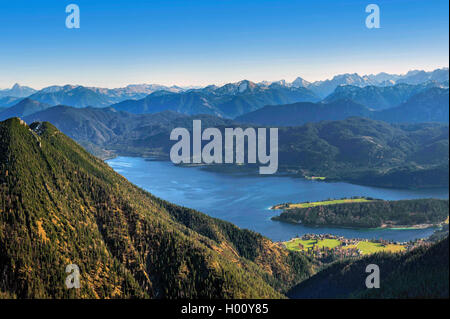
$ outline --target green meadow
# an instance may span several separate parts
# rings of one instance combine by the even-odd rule
[[[353,199],[341,199],[329,200],[313,202],[293,203],[287,204],[286,206],[283,204],[277,205],[272,208],[277,209],[289,209],[302,208],[306,208],[320,206],[338,204],[351,203],[362,202],[366,202],[375,201],[371,199],[361,198],[355,198]]]
[[[299,238],[295,238],[284,243],[287,249],[293,251],[305,251],[312,248],[316,245],[320,249],[324,247],[332,249],[341,246],[341,241],[334,239],[327,239],[319,240],[313,239],[307,240],[303,240]],[[355,248],[355,247],[361,251],[361,254],[366,255],[375,253],[380,252],[399,252],[405,250],[405,248],[403,245],[395,244],[390,244],[384,245],[379,243],[367,241],[361,241],[354,245],[342,246],[342,249],[346,249]]]

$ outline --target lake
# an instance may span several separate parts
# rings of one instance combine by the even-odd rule
[[[233,223],[241,228],[246,228],[260,233],[275,241],[284,241],[303,234],[310,233],[322,234],[328,233],[349,238],[365,238],[369,239],[380,238],[398,241],[406,241],[426,237],[433,233],[434,228],[422,229],[371,229],[319,228],[288,224],[270,220],[272,216],[279,214],[279,211],[269,209],[272,205],[288,202],[299,202],[323,200],[329,198],[338,198],[356,196],[366,196],[388,200],[423,198],[448,198],[448,189],[406,190],[381,188],[357,185],[341,182],[330,183],[283,176],[268,176],[264,177],[244,174],[228,174],[205,171],[198,167],[178,167],[167,161],[155,161],[141,158],[125,157],[119,157],[106,161],[114,170],[136,185],[150,192],[154,195],[173,203],[198,210],[211,216],[225,220]]]

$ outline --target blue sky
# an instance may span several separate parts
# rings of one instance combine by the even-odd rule
[[[448,2],[439,0],[393,0],[385,1],[321,0],[309,1],[287,0],[166,0],[159,1],[115,0],[104,1],[86,0],[26,0],[0,0],[0,88],[9,87],[16,82],[38,88],[55,84],[76,84],[106,87],[119,87],[133,83],[156,83],[168,85],[194,85],[219,84],[247,79],[254,81],[286,79],[290,81],[299,76],[311,81],[327,78],[339,73],[358,73],[363,74],[380,72],[403,73],[410,69],[432,69],[448,65],[449,27]],[[365,7],[371,3],[379,4],[381,13],[381,29],[367,29],[365,25],[366,16]],[[67,29],[65,7],[72,3],[78,4],[81,12],[81,29]]]

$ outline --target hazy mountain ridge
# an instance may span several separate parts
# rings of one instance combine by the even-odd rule
[[[269,105],[252,112],[243,115],[236,118],[235,121],[243,123],[252,123],[261,125],[280,126],[297,126],[302,125],[308,122],[318,122],[328,120],[343,120],[352,116],[368,117],[371,113],[368,108],[349,99],[343,99],[325,103],[321,102],[315,103],[302,102],[298,103],[283,105]]]
[[[153,92],[160,90],[165,90],[173,92],[180,92],[184,90],[184,88],[174,86],[170,87],[154,84],[136,84],[134,85],[129,85],[123,88],[110,89],[106,88],[90,87],[86,87],[78,85],[50,86],[34,92],[28,97],[39,102],[50,104],[51,106],[60,105],[70,105],[76,107],[86,107],[90,106],[95,107],[105,107],[118,102],[128,99],[139,99],[144,97]]]
[[[156,113],[166,110],[170,110],[185,114],[209,114],[231,118],[257,109],[268,104],[278,104],[301,101],[318,101],[319,99],[315,94],[308,90],[303,88],[292,88],[275,84],[267,85],[258,84],[248,81],[239,81],[241,82],[227,84],[221,87],[209,86],[203,89],[195,89],[177,93],[159,91],[151,94],[143,99],[135,101],[124,101],[120,103],[112,105],[115,109],[138,114],[149,113]]]
[[[135,113],[157,112],[165,110],[173,110],[185,114],[205,113],[232,118],[257,109],[266,105],[285,104],[305,101],[310,102],[316,102],[327,97],[342,86],[350,86],[363,88],[369,86],[392,86],[400,83],[414,85],[422,84],[426,82],[434,82],[438,85],[448,87],[448,67],[428,72],[424,71],[411,71],[404,75],[381,73],[375,75],[339,74],[330,79],[319,81],[309,82],[299,77],[291,83],[284,80],[270,82],[264,81],[257,83],[246,80],[219,86],[213,85],[202,87],[191,87],[167,86],[155,84],[141,84],[129,85],[123,88],[112,89],[95,87],[86,87],[78,85],[50,86],[40,90],[36,90],[16,84],[10,89],[0,90],[0,107],[7,106],[12,106],[14,102],[18,102],[20,97],[28,97],[34,100],[51,105],[70,105],[76,107],[106,107],[114,104],[117,108]],[[375,107],[380,108],[386,107],[381,103],[373,103]],[[364,104],[364,99],[354,101]],[[392,106],[396,103],[391,102],[385,105]],[[398,104],[405,100],[397,99]]]
[[[378,111],[373,111],[364,105],[360,104],[345,96],[337,99],[337,95],[325,102],[315,103],[297,103],[285,105],[266,106],[253,112],[248,113],[236,118],[238,122],[259,124],[263,125],[292,126],[302,125],[308,122],[319,122],[323,120],[341,120],[353,116],[365,117],[392,123],[408,123],[435,122],[448,123],[449,119],[449,89],[445,89],[438,87],[424,88],[418,89],[417,86],[407,86],[410,93],[418,91],[415,95],[411,95],[406,101],[399,105]],[[367,89],[371,91],[376,91],[383,88],[367,87],[363,89],[356,88],[356,92],[363,92]],[[397,87],[389,87],[389,95]],[[395,100],[398,100],[400,94],[394,92]],[[347,93],[346,87],[341,88]],[[351,87],[352,92],[356,87]],[[403,94],[405,97],[410,94]],[[398,85],[403,87],[403,84]]]
[[[18,103],[19,101],[23,99],[24,98],[13,97],[9,96],[5,96],[7,97],[0,98],[0,108],[7,108],[13,106],[13,105]]]
[[[412,96],[405,102],[395,107],[383,110],[379,112],[374,112],[371,117],[375,119],[386,120],[384,121],[402,123],[439,122],[448,123],[449,119],[449,89],[443,89],[438,87],[434,87],[418,93]]]
[[[29,98],[25,98],[13,106],[1,111],[0,112],[0,121],[2,121],[12,117],[24,117],[32,114],[46,109],[50,107],[50,105],[38,102],[33,100]]]
[[[431,81],[432,82],[427,82],[416,85],[412,85],[403,83],[385,87],[373,86],[358,87],[349,85],[345,86],[338,86],[333,93],[328,96],[323,100],[325,103],[345,99],[350,99],[357,103],[364,105],[372,109],[377,110],[385,109],[397,106],[405,102],[414,95],[422,92],[430,88],[436,87],[443,88],[443,85],[437,82]]]
[[[330,79],[312,82],[309,82],[299,77],[291,83],[287,83],[287,85],[297,87],[302,86],[311,90],[322,98],[325,98],[340,86],[344,86],[348,85],[360,87],[373,86],[389,86],[401,83],[415,85],[431,81],[437,82],[448,86],[449,76],[449,69],[446,67],[427,72],[422,70],[416,70],[410,71],[403,75],[395,74],[390,74],[383,72],[376,74],[365,75],[361,76],[357,73],[349,74],[343,74],[337,75]]]
[[[5,97],[16,97],[18,98],[22,97],[26,97],[36,92],[36,90],[32,88],[26,86],[22,86],[17,83],[10,88],[11,89],[6,89],[0,90],[0,98]]]

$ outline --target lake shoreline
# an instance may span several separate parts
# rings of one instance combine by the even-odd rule
[[[354,230],[370,231],[383,230],[419,230],[435,228],[442,226],[442,223],[434,224],[428,224],[406,225],[399,225],[394,227],[390,227],[387,225],[383,225],[380,227],[375,227],[369,228],[344,226],[329,224],[321,225],[305,224],[300,222],[296,222],[278,219],[278,215],[271,218],[272,220],[293,225],[299,225],[313,229],[326,228],[336,228]]]
[[[190,168],[199,168],[206,171],[230,175],[237,173],[250,176],[258,176],[264,178],[273,176],[280,177],[287,177],[303,179],[311,182],[322,183],[346,183],[360,186],[375,187],[384,189],[401,190],[419,190],[430,190],[448,188],[448,185],[429,185],[421,187],[398,187],[369,183],[358,183],[357,181],[334,177],[318,177],[299,173],[300,169],[294,170],[288,167],[280,166],[278,171],[274,174],[268,175],[262,175],[258,173],[256,168],[247,164],[239,165],[233,164],[207,164],[203,163],[193,164],[173,164],[167,154],[160,153],[156,153],[137,154],[133,152],[119,152],[115,150],[107,150],[113,153],[105,157],[100,156],[99,158],[104,161],[111,160],[120,157],[140,158],[145,160],[167,162],[179,167]]]
[[[313,232],[318,233],[329,233],[350,238],[380,238],[398,241],[408,241],[415,238],[426,238],[433,232],[433,228],[427,229],[392,230],[388,229],[370,230],[358,230],[334,227],[329,229],[305,227],[276,222],[270,219],[274,211],[269,210],[273,203],[295,202],[299,198],[312,201],[336,197],[344,198],[363,194],[369,197],[393,200],[406,198],[410,199],[428,197],[448,198],[448,189],[418,191],[386,189],[362,186],[342,182],[332,183],[311,181],[300,178],[287,178],[283,176],[267,176],[263,177],[238,174],[231,174],[213,173],[198,167],[183,168],[166,161],[161,161],[152,157],[127,157],[119,156],[106,161],[111,167],[134,184],[160,198],[181,206],[188,207],[204,213],[212,217],[221,219],[232,223],[243,229],[248,229],[259,233],[275,241],[284,241],[295,236]]]

